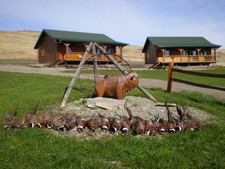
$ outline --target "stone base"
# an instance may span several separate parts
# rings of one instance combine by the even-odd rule
[[[121,108],[123,108],[125,103],[125,100],[121,100],[109,98],[99,97],[95,97],[97,98],[88,98],[84,99],[84,101],[87,107],[91,108],[98,107],[105,109],[111,110]]]

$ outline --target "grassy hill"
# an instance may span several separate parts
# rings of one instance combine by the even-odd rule
[[[40,32],[30,31],[0,31],[0,59],[3,60],[20,60],[18,59],[27,60],[37,60],[37,57],[36,50],[33,49],[35,42],[36,44],[37,39],[40,34]]]
[[[22,31],[0,31],[0,63],[12,63],[17,62],[21,63],[26,62],[30,62],[37,63],[37,50],[34,50],[33,48],[40,34],[40,32],[34,31],[29,31],[26,30]],[[134,63],[137,65],[143,65],[144,63],[144,54],[140,51],[142,51],[142,46],[138,46],[130,45],[125,47],[124,47],[123,51],[124,59],[128,61],[131,65]],[[223,49],[219,49],[221,50],[217,50],[217,58],[218,64],[222,64],[225,65],[225,50]]]

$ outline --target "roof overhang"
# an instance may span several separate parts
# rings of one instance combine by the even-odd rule
[[[41,41],[45,35],[49,36],[49,37],[57,42],[72,43],[86,43],[95,42],[101,44],[119,46],[125,46],[129,44],[115,41],[107,36],[103,34],[90,33],[78,32],[65,31],[53,30],[43,29],[34,47],[34,49],[36,49],[38,48]]]
[[[214,44],[205,39],[206,38],[200,37],[147,37],[146,41],[143,48],[142,53],[146,52],[147,49],[150,43],[157,48],[219,48],[222,46],[220,45]]]

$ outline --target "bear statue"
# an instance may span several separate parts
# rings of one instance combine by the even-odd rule
[[[125,75],[106,75],[104,79],[98,82],[95,87],[96,92],[99,97],[103,97],[103,96],[116,98],[117,99],[124,99],[127,93],[128,92],[132,90],[136,87],[137,87],[139,82],[137,73],[133,72],[131,72]]]

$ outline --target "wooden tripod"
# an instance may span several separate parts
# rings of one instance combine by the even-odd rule
[[[94,77],[94,81],[96,84],[98,80],[97,67],[97,63],[96,48],[98,48],[113,64],[125,75],[128,73],[110,54],[106,52],[106,51],[103,47],[96,43],[90,42],[87,48],[85,53],[84,54],[80,63],[77,70],[76,71],[68,87],[66,92],[65,93],[62,101],[60,107],[64,107],[66,103],[74,85],[78,76],[79,76],[84,64],[85,64],[86,61],[89,53],[91,52],[92,54],[93,61]],[[146,97],[152,101],[156,103],[157,102],[159,102],[150,94],[139,84],[138,89],[145,94]]]

